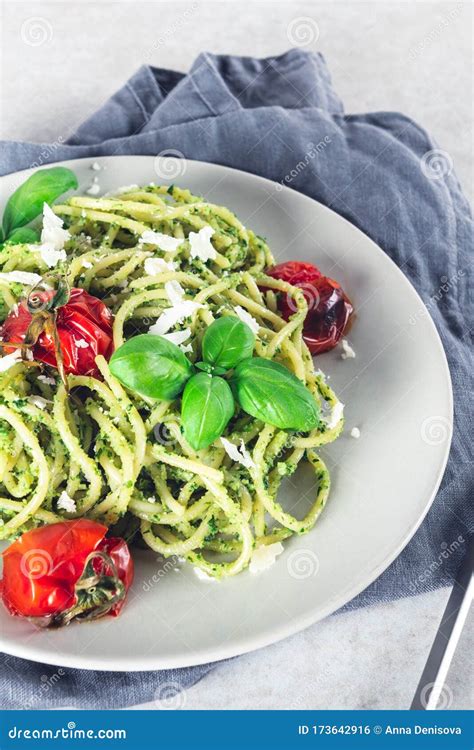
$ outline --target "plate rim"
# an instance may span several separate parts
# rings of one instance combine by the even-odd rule
[[[362,230],[346,218],[317,200],[288,186],[250,172],[220,164],[185,158],[185,162],[201,167],[214,169],[223,173],[237,173],[273,190],[277,184],[279,193],[296,193],[309,207],[312,202],[323,211],[365,238],[374,253],[380,254],[390,263],[402,282],[416,297],[431,330],[432,337],[437,346],[443,370],[449,416],[449,432],[442,459],[439,464],[432,490],[427,499],[422,511],[414,522],[409,524],[398,544],[388,552],[380,563],[371,567],[363,576],[363,583],[349,586],[327,601],[325,605],[310,609],[307,613],[280,625],[268,628],[257,636],[241,636],[228,643],[202,649],[196,656],[190,653],[171,657],[161,656],[157,659],[152,656],[138,658],[121,654],[119,663],[94,657],[93,664],[86,655],[51,654],[38,652],[19,643],[4,642],[0,631],[0,648],[9,655],[26,659],[34,662],[73,668],[113,672],[132,671],[152,671],[164,669],[191,667],[213,662],[218,662],[264,648],[302,631],[333,613],[349,602],[374,582],[402,552],[423,522],[435,498],[444,475],[450,452],[453,432],[453,393],[451,376],[447,359],[440,335],[428,309],[415,287],[388,254]],[[96,155],[45,163],[39,169],[79,162],[84,163],[102,159],[151,161],[156,159],[155,155],[133,154],[98,154]],[[39,168],[29,168],[0,176],[0,186],[6,180],[18,175],[27,177]],[[170,160],[175,161],[176,157],[159,156],[162,161]],[[163,177],[164,184],[170,181]]]

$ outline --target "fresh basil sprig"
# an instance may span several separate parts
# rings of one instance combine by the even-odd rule
[[[173,399],[180,394],[195,369],[178,346],[164,338],[160,336],[149,334],[142,334],[128,340],[114,352],[109,363],[112,374],[127,387],[143,396],[156,399],[169,400]]]
[[[222,434],[235,411],[235,401],[250,415],[282,429],[309,431],[318,424],[319,416],[318,405],[306,387],[285,366],[266,359],[252,357],[255,340],[254,334],[248,326],[236,317],[228,316],[215,321],[206,331],[202,343],[202,359],[193,366],[178,347],[163,337],[146,334],[134,337],[117,349],[110,361],[110,370],[124,385],[145,397],[161,399],[174,399],[182,392],[181,415],[185,438],[195,450],[200,450],[210,445]]]
[[[70,189],[78,188],[77,178],[72,171],[64,167],[55,167],[47,169],[42,169],[34,173],[23,183],[17,189],[9,198],[4,211],[0,236],[0,242],[16,242],[16,243],[37,241],[39,237],[38,233],[32,229],[25,226],[41,213],[45,202],[51,205],[57,198]]]
[[[196,451],[206,447],[216,440],[224,431],[234,413],[235,405],[231,389],[227,381],[221,377],[202,372],[190,378],[185,387],[182,399],[181,413],[185,438]]]

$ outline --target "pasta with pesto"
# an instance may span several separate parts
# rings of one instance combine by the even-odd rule
[[[191,362],[199,360],[203,335],[212,322],[226,316],[239,316],[255,333],[255,355],[285,365],[310,391],[322,414],[316,429],[304,433],[278,428],[256,419],[237,407],[221,438],[202,450],[194,451],[183,435],[179,397],[169,401],[146,398],[125,388],[111,372],[105,355],[96,356],[97,376],[69,374],[63,383],[56,368],[7,353],[0,360],[0,539],[11,539],[36,526],[83,516],[104,522],[128,539],[139,538],[164,557],[179,556],[215,579],[237,574],[249,565],[255,550],[310,531],[325,505],[331,478],[318,449],[337,438],[343,427],[342,406],[321,372],[316,370],[301,333],[308,308],[302,289],[264,274],[274,261],[266,241],[243,226],[229,209],[213,204],[177,186],[132,187],[103,198],[77,196],[52,207],[69,234],[62,255],[53,263],[43,244],[6,244],[0,255],[0,317],[4,321],[41,278],[62,273],[70,287],[83,289],[103,301],[112,314],[114,349],[138,334],[156,333],[179,345]],[[315,495],[304,518],[298,518],[285,508],[281,483],[305,460],[313,469],[316,481]],[[291,301],[295,313],[286,321],[278,314],[277,297],[284,292]]]

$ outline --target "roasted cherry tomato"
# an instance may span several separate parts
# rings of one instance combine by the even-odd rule
[[[312,264],[298,261],[289,261],[275,266],[265,272],[271,276],[285,281],[295,286],[306,283],[310,283],[321,277],[322,275],[318,268]]]
[[[66,303],[58,308],[55,314],[55,321],[65,372],[80,375],[100,376],[94,358],[100,354],[109,359],[113,351],[112,323],[113,319],[112,314],[103,302],[81,289],[73,288]],[[21,302],[11,311],[0,330],[3,342],[22,343],[33,319],[26,300]],[[57,368],[54,337],[49,331],[43,330],[32,347],[33,359]],[[52,291],[35,292],[37,298],[46,306],[55,293]],[[14,350],[4,345],[3,349],[6,354]]]
[[[11,614],[35,620],[44,626],[58,626],[68,624],[73,618],[86,619],[96,618],[106,614],[117,615],[123,605],[126,594],[133,580],[133,562],[126,542],[119,538],[104,538],[108,528],[97,522],[85,519],[76,519],[45,526],[26,532],[3,552],[3,578],[0,583],[3,602]]]
[[[322,353],[335,347],[343,335],[353,311],[353,305],[339,284],[331,278],[323,276],[317,267],[308,263],[291,261],[266,270],[267,275],[287,282],[301,288],[308,304],[308,311],[303,328],[303,338],[312,354]],[[296,309],[294,301],[288,294],[280,293],[278,300],[279,309],[283,317],[287,320],[295,313]]]

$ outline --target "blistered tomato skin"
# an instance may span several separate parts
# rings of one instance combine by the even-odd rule
[[[108,528],[93,521],[82,519],[75,521],[66,521],[34,529],[25,533],[10,545],[3,553],[2,600],[11,614],[26,617],[38,617],[54,615],[70,608],[75,603],[75,585],[83,573],[86,558],[99,544],[105,536]]]
[[[300,284],[310,283],[322,276],[320,270],[312,264],[298,261],[289,261],[275,266],[267,270],[266,274],[274,278],[280,279],[296,286]]]
[[[59,618],[77,605],[78,599],[77,585],[84,573],[87,559],[94,552],[104,552],[107,558],[95,557],[92,563],[95,574],[110,576],[115,574],[123,585],[126,593],[133,581],[134,567],[128,546],[122,538],[104,538],[108,527],[86,518],[55,523],[26,532],[3,552],[3,577],[0,583],[0,592],[4,605],[12,615],[28,618]],[[118,615],[124,603],[125,596],[106,612],[112,615]],[[115,571],[111,570],[110,560],[115,566]]]
[[[102,301],[81,289],[73,288],[67,303],[57,310],[56,324],[66,373],[100,377],[94,358],[99,354],[109,359],[113,351],[112,314]],[[22,301],[9,315],[0,330],[4,342],[21,343],[32,320],[32,316],[27,307],[26,301]],[[34,360],[55,367],[57,366],[53,338],[43,330],[32,350]],[[46,304],[52,296],[53,291],[37,292]],[[4,352],[14,351],[5,346]]]
[[[315,355],[328,351],[334,348],[343,336],[353,312],[353,305],[337,281],[323,275],[316,266],[304,262],[291,261],[266,270],[267,275],[287,282],[302,289],[304,295],[308,305],[308,311],[303,328],[303,338],[311,353]],[[295,304],[288,295],[281,293],[278,300],[279,309],[283,317],[287,320],[295,313]]]

